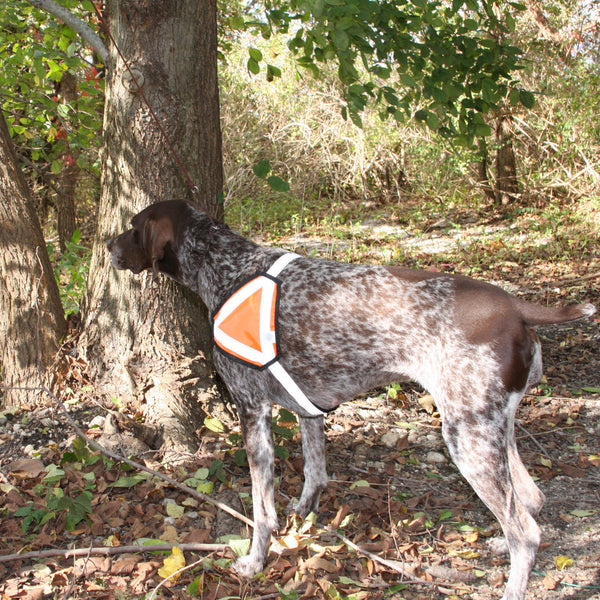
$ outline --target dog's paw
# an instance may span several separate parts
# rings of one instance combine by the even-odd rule
[[[497,537],[491,538],[488,542],[488,546],[494,555],[505,555],[509,553],[508,545],[505,537]]]
[[[263,569],[263,562],[257,559],[251,554],[239,558],[232,566],[232,569],[239,575],[245,577],[252,577],[258,573]]]
[[[311,498],[311,501],[291,501],[288,505],[285,510],[285,515],[295,514],[299,516],[304,519],[312,512],[318,513],[318,498],[315,503]]]

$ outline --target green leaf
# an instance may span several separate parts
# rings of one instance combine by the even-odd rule
[[[370,487],[370,485],[368,481],[364,480],[357,480],[350,485],[351,490],[356,488],[365,487]]]
[[[251,59],[257,63],[261,62],[263,60],[263,56],[260,50],[259,50],[255,48],[249,48],[249,55]]]
[[[47,471],[47,475],[43,479],[44,483],[53,484],[58,482],[65,476],[65,471],[61,469],[56,465],[50,464],[44,469]]]
[[[201,493],[203,493],[208,495],[214,492],[214,483],[211,481],[202,481],[204,482],[200,482],[196,487],[196,490]]]
[[[270,164],[268,160],[261,160],[253,166],[253,171],[256,176],[260,178],[265,178],[271,170]]]
[[[579,518],[583,518],[595,515],[597,511],[592,509],[577,509],[570,511],[570,514]]]
[[[204,576],[200,575],[189,584],[186,590],[189,595],[195,596],[199,596],[201,592],[200,585],[203,581],[203,577]]]
[[[225,432],[225,427],[219,419],[212,417],[206,417],[204,420],[204,424],[207,429],[217,433],[221,433]]]
[[[267,177],[267,182],[272,189],[279,192],[285,192],[289,191],[290,187],[288,182],[275,175]]]
[[[230,539],[228,543],[234,552],[240,557],[247,555],[250,549],[251,541],[250,539]]]
[[[530,91],[524,90],[520,90],[520,100],[523,105],[527,108],[532,109],[535,104],[535,99],[534,95]]]
[[[118,480],[111,484],[111,487],[120,488],[130,488],[144,481],[148,478],[148,475],[144,473],[140,473],[129,476],[125,476],[118,479]]]
[[[268,81],[272,81],[276,77],[280,78],[282,75],[281,69],[273,65],[269,64],[267,66],[267,71],[266,76]]]
[[[234,453],[233,457],[234,463],[238,466],[246,466],[247,462],[247,455],[245,450],[243,449],[237,449]]]
[[[332,36],[332,41],[334,45],[339,49],[337,50],[343,51],[347,50],[350,44],[350,39],[347,33],[342,29],[336,29]]]
[[[260,72],[260,67],[258,62],[251,58],[249,58],[247,62],[247,67],[250,72],[256,75]]]
[[[288,450],[284,446],[280,445],[275,445],[274,448],[274,452],[276,457],[281,460],[285,460],[290,457],[290,454]]]

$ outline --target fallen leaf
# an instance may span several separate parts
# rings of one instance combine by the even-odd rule
[[[181,518],[185,512],[185,508],[179,505],[174,502],[167,502],[165,507],[167,515],[174,518]]]
[[[596,455],[590,455],[588,458],[588,462],[594,466],[600,466],[600,456]]]
[[[339,570],[338,566],[334,563],[323,558],[319,556],[315,556],[306,560],[303,564],[303,568],[306,569],[318,570],[319,569],[324,570],[329,573],[337,573]]]
[[[555,563],[558,569],[558,570],[562,570],[569,566],[573,564],[573,559],[562,555],[560,556],[555,557]]]
[[[204,424],[207,429],[217,433],[225,433],[225,428],[219,419],[212,417],[206,417],[204,420]]]
[[[543,587],[548,590],[553,590],[557,587],[558,583],[550,574],[547,574],[542,582]]]
[[[479,536],[479,535],[478,531],[474,531],[466,534],[463,534],[463,538],[465,542],[469,543],[473,543],[477,541]]]
[[[174,581],[180,576],[175,574],[181,569],[184,568],[186,564],[184,555],[180,548],[175,545],[172,549],[172,554],[166,557],[163,561],[163,566],[158,571],[158,575],[164,579],[170,579]]]
[[[428,394],[418,399],[419,404],[424,410],[430,414],[433,414],[435,407],[435,403],[433,397]]]
[[[7,468],[8,471],[18,478],[24,479],[37,477],[46,471],[45,467],[41,460],[37,459],[19,459],[10,463]]]
[[[596,510],[586,509],[588,510],[582,509],[576,509],[569,512],[573,516],[583,518],[595,515],[597,511]]]
[[[114,562],[110,570],[111,574],[115,575],[122,574],[131,574],[141,559],[139,556],[133,555],[129,555],[118,559]]]
[[[164,541],[169,543],[173,543],[179,540],[179,535],[175,527],[171,525],[166,525],[160,537]]]
[[[299,547],[300,543],[300,536],[297,534],[289,534],[284,537],[279,540],[279,541],[285,548],[290,549],[295,549]]]

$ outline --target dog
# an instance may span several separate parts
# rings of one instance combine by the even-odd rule
[[[596,308],[588,303],[555,308],[532,305],[495,286],[460,275],[413,270],[396,266],[355,265],[293,255],[281,249],[262,247],[230,230],[226,225],[215,223],[195,205],[179,199],[151,205],[131,219],[131,229],[107,242],[114,267],[138,274],[146,270],[165,274],[197,293],[209,309],[215,334],[214,365],[228,387],[239,414],[251,474],[254,526],[251,551],[233,565],[242,576],[252,576],[264,568],[271,534],[278,526],[274,497],[274,455],[271,427],[273,402],[297,413],[300,419],[305,479],[300,499],[291,508],[302,517],[318,509],[320,495],[327,485],[323,414],[368,390],[402,380],[415,380],[433,395],[442,420],[443,439],[458,469],[501,524],[504,535],[496,545],[496,550],[510,553],[510,573],[502,600],[523,600],[540,541],[541,531],[535,520],[545,501],[520,459],[514,436],[515,411],[525,391],[542,377],[541,345],[533,327],[592,316]],[[264,353],[253,363],[221,342],[239,325],[229,323],[232,302],[245,309],[255,296],[254,285],[268,301],[263,316],[267,326],[263,349],[249,338],[240,341]],[[258,322],[248,326],[260,338]],[[255,318],[242,313],[242,324]]]

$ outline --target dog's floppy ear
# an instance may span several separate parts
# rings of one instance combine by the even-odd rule
[[[152,265],[152,269],[155,276],[158,274],[158,262],[164,258],[166,245],[170,242],[174,242],[174,229],[171,220],[165,217],[155,219],[149,216],[144,225],[143,236],[143,246],[149,257]]]

